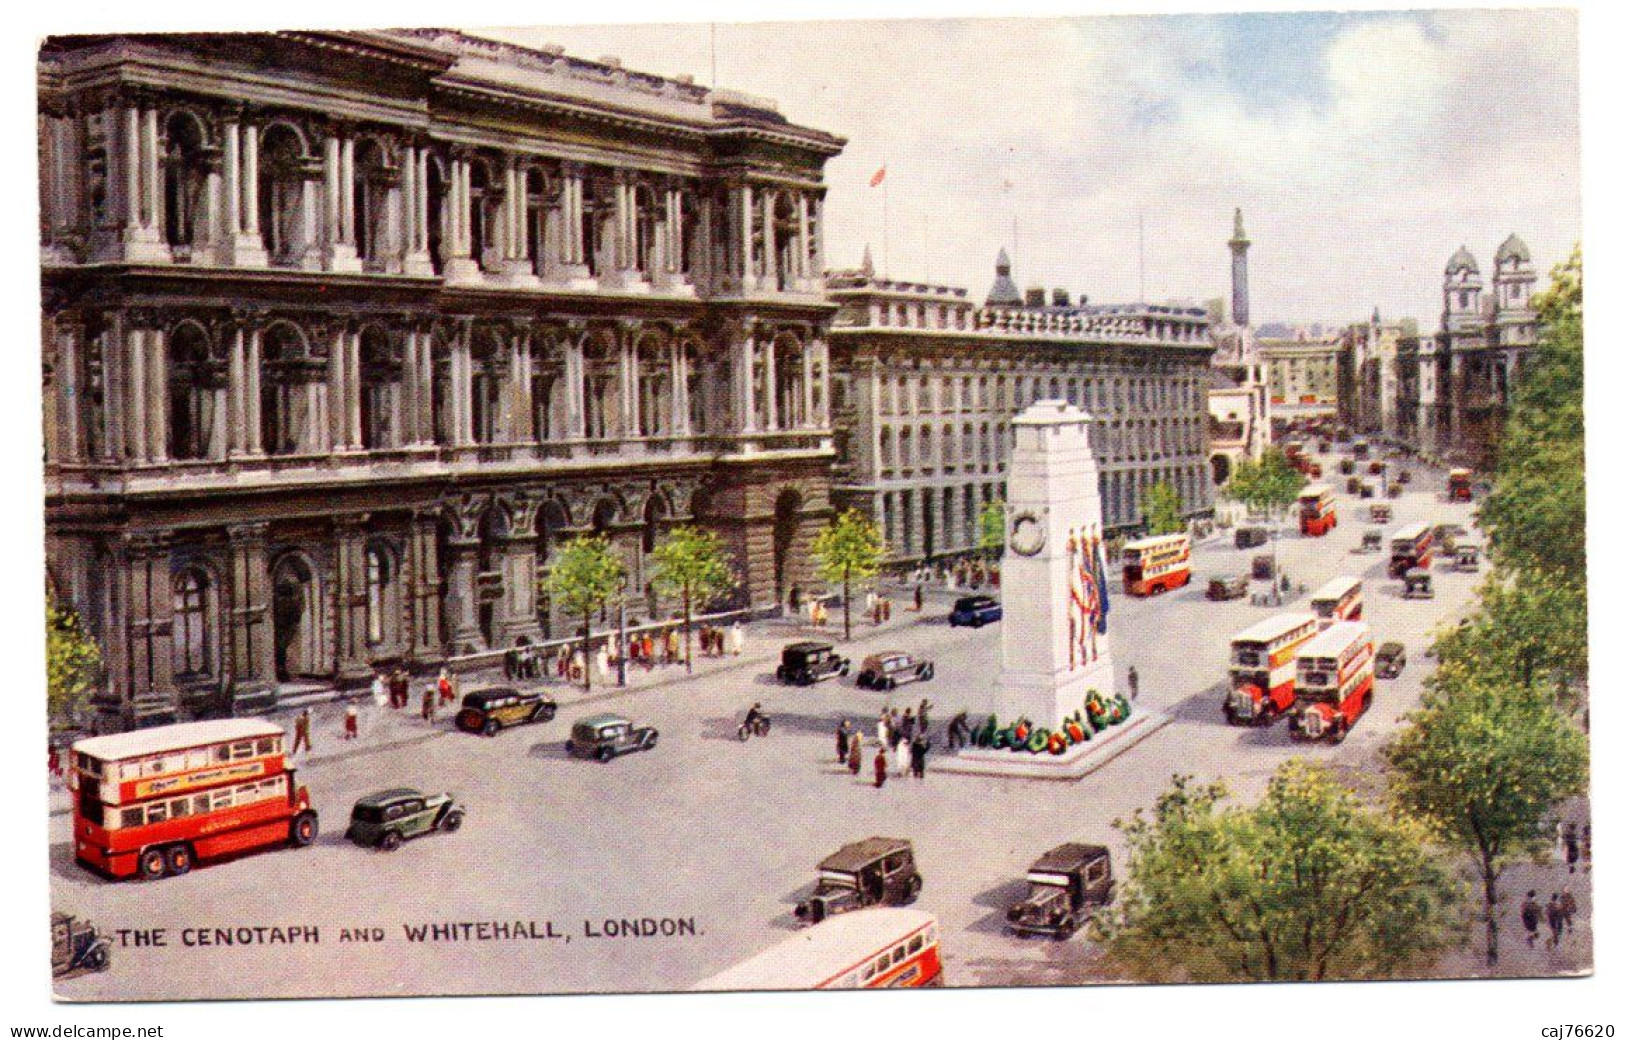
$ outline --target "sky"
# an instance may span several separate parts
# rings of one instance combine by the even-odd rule
[[[1208,299],[1230,293],[1227,241],[1239,205],[1251,240],[1252,321],[1351,322],[1380,309],[1384,318],[1413,317],[1428,331],[1437,323],[1443,265],[1461,244],[1474,252],[1487,276],[1496,247],[1514,230],[1527,242],[1542,273],[1567,255],[1580,236],[1577,33],[1570,11],[1438,11],[716,24],[715,81],[722,87],[773,98],[788,119],[847,137],[846,151],[828,164],[827,261],[831,267],[856,267],[869,244],[878,267],[895,279],[952,283],[985,295],[998,249],[1010,249],[1019,286],[1063,287],[1094,302]],[[555,43],[582,57],[618,56],[627,67],[712,83],[712,27],[690,24],[469,29],[525,44]],[[882,165],[888,170],[882,189],[868,184]]]

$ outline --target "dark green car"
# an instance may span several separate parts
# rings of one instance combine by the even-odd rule
[[[393,852],[404,840],[437,831],[454,832],[462,825],[466,810],[449,794],[427,795],[412,788],[393,788],[365,796],[355,803],[346,837],[359,845]]]

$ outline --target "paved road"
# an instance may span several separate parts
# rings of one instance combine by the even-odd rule
[[[926,883],[920,905],[941,918],[948,979],[954,985],[1075,982],[1097,977],[1090,943],[1017,940],[1004,934],[1001,916],[1028,861],[1061,840],[1102,840],[1123,852],[1111,821],[1150,804],[1175,771],[1224,780],[1242,799],[1255,797],[1278,764],[1297,753],[1334,761],[1354,779],[1370,773],[1377,747],[1416,700],[1429,662],[1421,652],[1428,630],[1460,615],[1475,578],[1442,572],[1433,601],[1404,601],[1384,573],[1385,557],[1351,552],[1367,524],[1349,516],[1325,539],[1286,534],[1279,547],[1286,574],[1310,587],[1343,572],[1366,577],[1366,612],[1379,638],[1400,638],[1411,650],[1411,665],[1399,680],[1381,684],[1374,708],[1341,747],[1294,746],[1284,729],[1246,730],[1224,726],[1219,709],[1229,636],[1269,612],[1244,601],[1212,605],[1201,597],[1208,575],[1243,569],[1250,555],[1215,542],[1198,548],[1192,586],[1147,602],[1114,595],[1111,634],[1118,667],[1139,666],[1142,700],[1169,710],[1175,722],[1080,783],[932,775],[923,781],[896,779],[878,792],[833,762],[833,728],[843,715],[872,723],[885,698],[842,683],[791,691],[774,684],[767,665],[715,673],[594,705],[660,726],[659,749],[604,764],[568,759],[561,746],[574,709],[548,725],[512,730],[491,740],[427,728],[419,740],[318,759],[303,771],[327,829],[315,848],[251,856],[152,884],[107,884],[82,873],[70,860],[68,816],[52,820],[52,883],[56,905],[90,917],[104,928],[166,928],[169,946],[116,948],[114,970],[62,983],[62,994],[88,999],[683,989],[791,933],[791,907],[810,885],[815,861],[844,842],[877,833],[912,838]],[[941,619],[949,594],[938,593],[920,623],[856,641],[854,655],[894,646],[937,659],[938,680],[895,692],[898,705],[929,695],[942,722],[961,707],[984,713],[997,675],[998,630],[952,630]],[[429,836],[388,855],[354,848],[340,838],[349,805],[362,793],[398,783],[454,791],[469,805],[468,821],[459,834]],[[405,925],[468,921],[549,921],[563,938],[411,943]],[[320,927],[318,944],[186,947],[182,928],[313,925]],[[1437,473],[1395,503],[1395,527],[1411,518],[1468,523],[1472,507],[1444,503]],[[646,918],[693,923],[694,934],[609,938],[607,921]],[[750,701],[760,699],[775,721],[771,737],[740,745],[732,733]],[[340,942],[345,927],[385,930],[380,944]]]

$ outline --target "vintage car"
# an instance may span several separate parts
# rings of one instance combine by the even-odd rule
[[[1368,442],[1362,440],[1354,442],[1351,449],[1353,457],[1360,460],[1366,459],[1370,451],[1370,447]]]
[[[1269,539],[1267,529],[1260,527],[1241,527],[1236,530],[1234,538],[1235,548],[1244,550],[1266,544]]]
[[[850,659],[836,652],[832,644],[808,641],[792,643],[781,650],[781,662],[776,671],[776,676],[780,682],[793,685],[811,685],[822,680],[846,675],[850,668]]]
[[[1434,538],[1438,545],[1441,553],[1445,555],[1453,555],[1458,541],[1468,536],[1468,531],[1461,525],[1450,523],[1436,524],[1433,530]]]
[[[1475,573],[1479,570],[1482,547],[1475,543],[1458,541],[1455,546],[1454,557],[1454,570],[1461,572]]]
[[[1222,575],[1210,578],[1206,593],[1206,598],[1213,601],[1223,601],[1241,598],[1247,594],[1249,582],[1247,575]]]
[[[1394,482],[1390,482],[1387,487],[1386,493],[1389,498],[1396,499],[1403,495],[1404,489],[1401,484]]]
[[[1409,484],[1411,480],[1411,472],[1407,469],[1402,468],[1398,471],[1396,479],[1399,484],[1404,485]]]
[[[1031,865],[1025,877],[1029,887],[1026,897],[1006,911],[1006,919],[1011,929],[1019,934],[1047,934],[1064,941],[1090,920],[1096,909],[1111,904],[1114,890],[1109,851],[1103,846],[1077,843],[1066,843],[1049,850]]]
[[[911,843],[907,840],[876,836],[848,844],[818,864],[818,880],[813,894],[796,905],[794,914],[804,924],[815,924],[833,915],[875,905],[898,906],[913,903],[924,884],[917,870]]]
[[[493,736],[500,730],[509,726],[535,722],[548,722],[556,716],[557,703],[538,692],[523,692],[509,687],[495,687],[471,692],[464,696],[461,708],[455,718],[455,725],[463,731]]]
[[[1368,514],[1370,522],[1380,524],[1385,524],[1392,521],[1392,506],[1380,503],[1368,506]]]
[[[1254,580],[1272,580],[1276,577],[1275,558],[1267,554],[1253,556],[1251,563],[1251,575]]]
[[[959,598],[949,614],[949,621],[951,628],[965,626],[978,628],[985,624],[1002,620],[1002,605],[990,596],[977,595]]]
[[[1354,475],[1356,468],[1356,463],[1351,458],[1345,458],[1339,461],[1338,470],[1340,474],[1345,476]]]
[[[1403,598],[1410,599],[1414,598],[1425,599],[1433,599],[1432,578],[1431,572],[1423,568],[1411,568],[1404,573],[1403,578],[1404,585]]]
[[[52,977],[60,977],[81,972],[105,970],[109,966],[111,944],[109,939],[103,935],[90,923],[63,912],[53,912],[51,916],[52,942]]]
[[[404,840],[439,831],[450,833],[460,829],[466,812],[450,793],[427,795],[413,788],[391,788],[367,795],[356,801],[345,836],[356,844],[388,852],[397,849]]]
[[[637,727],[627,718],[609,713],[602,713],[580,719],[573,725],[570,738],[565,741],[566,752],[577,757],[592,758],[606,762],[619,755],[636,751],[652,749],[658,742],[658,731],[652,727]]]
[[[1360,495],[1362,488],[1365,486],[1358,476],[1352,476],[1347,481],[1345,486],[1347,495]]]
[[[878,690],[890,690],[909,682],[931,680],[934,675],[934,662],[904,652],[892,651],[869,656],[863,661],[856,680],[857,686]]]
[[[1323,439],[1318,442],[1318,451],[1322,454],[1327,454],[1332,450],[1331,441]]]
[[[1367,530],[1362,534],[1361,550],[1381,552],[1383,545],[1383,537],[1381,532],[1377,530]]]
[[[1407,660],[1405,648],[1400,642],[1389,641],[1381,644],[1375,656],[1374,672],[1375,678],[1387,680],[1398,677],[1406,666]]]
[[[1358,492],[1358,496],[1363,499],[1375,497],[1375,486],[1369,482],[1365,482],[1360,485]]]
[[[1380,460],[1372,460],[1367,467],[1367,472],[1371,475],[1376,476],[1382,474],[1386,468],[1386,461]]]

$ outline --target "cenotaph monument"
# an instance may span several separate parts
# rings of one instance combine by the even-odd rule
[[[987,706],[1003,725],[1025,718],[1034,726],[1054,730],[1084,706],[1092,689],[1108,700],[1118,692],[1106,622],[1110,607],[1098,470],[1089,437],[1092,416],[1063,400],[1039,400],[1011,421],[1013,448],[1007,472],[1006,534],[1000,579],[1003,607],[1000,674]],[[974,747],[939,761],[937,768],[948,772],[1073,779],[1086,775],[1170,721],[1141,700],[1129,719],[1057,754]]]
[[[1003,601],[1002,666],[994,710],[1001,719],[1028,718],[1035,724],[1053,728],[1083,705],[1090,688],[1108,697],[1117,692],[1106,622],[1109,603],[1097,465],[1088,439],[1092,416],[1064,401],[1041,399],[1012,420],[1013,448],[1007,472],[1006,536],[1000,583]]]

